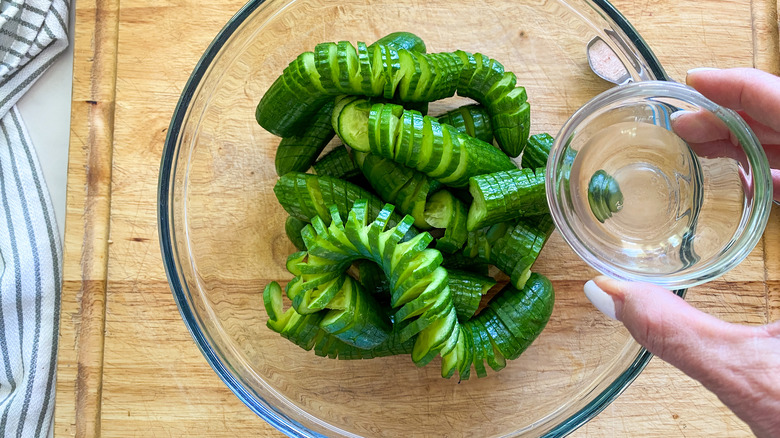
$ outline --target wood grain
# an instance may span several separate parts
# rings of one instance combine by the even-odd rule
[[[64,278],[62,294],[62,314],[55,421],[60,434],[82,437],[100,436],[104,335],[112,171],[117,39],[119,0],[78,1],[74,55],[74,70],[69,160],[65,241],[64,250]]]
[[[77,2],[73,100],[65,248],[65,264],[55,426],[55,436],[198,436],[221,437],[246,436],[277,437],[282,435],[250,411],[233,395],[207,364],[181,320],[166,279],[157,238],[156,199],[159,160],[171,114],[193,67],[216,33],[244,2],[237,0],[215,3],[190,0],[87,0]],[[644,37],[673,78],[682,79],[689,68],[704,66],[753,66],[779,73],[776,0],[711,0],[679,3],[672,0],[621,0],[613,2]],[[572,436],[703,437],[750,437],[750,431],[715,396],[665,362],[654,358],[634,383],[600,414]],[[761,244],[739,268],[718,281],[689,291],[688,299],[694,306],[730,321],[757,324],[780,319],[780,219],[776,206]],[[556,253],[549,251],[542,256],[552,278],[575,290],[592,272],[578,265],[574,270],[555,264]],[[566,251],[558,235],[551,244],[554,251]]]

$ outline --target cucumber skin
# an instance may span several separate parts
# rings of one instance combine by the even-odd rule
[[[336,147],[322,157],[313,164],[314,170],[318,176],[325,176],[342,179],[349,180],[360,174],[360,170],[355,163],[349,152],[343,144]],[[332,129],[329,119],[328,122]]]
[[[331,122],[331,117],[334,105],[332,101],[328,101],[320,108],[312,118],[310,124],[301,134],[282,138],[276,151],[275,160],[276,173],[280,176],[292,171],[298,171],[303,172],[309,169],[326,146],[335,135]]]
[[[366,201],[367,214],[375,216],[383,209],[383,201],[363,188],[343,180],[326,176],[319,176],[297,172],[289,172],[279,178],[274,187],[274,192],[279,202],[288,214],[302,221],[309,223],[319,215],[318,211],[328,211],[328,206],[335,205],[342,216],[346,217],[356,201],[361,199]],[[314,199],[307,188],[311,185],[316,185],[323,194],[322,198]],[[396,226],[403,218],[398,214],[392,213],[389,220],[389,226]],[[416,228],[410,228],[408,237],[417,234]],[[330,221],[330,216],[322,218]]]
[[[301,236],[301,232],[307,223],[308,222],[303,221],[296,217],[288,216],[285,222],[285,231],[288,238],[298,251],[306,250],[304,242]]]
[[[478,139],[491,145],[494,137],[489,114],[483,105],[475,104],[469,104],[454,109],[436,117],[439,123],[446,124],[452,126],[462,133]]]
[[[522,217],[541,215],[549,212],[545,189],[545,168],[533,169],[524,168],[479,175],[471,178],[469,182],[469,189],[473,198],[481,202],[472,202],[470,207],[467,228],[471,231],[498,223]]]
[[[505,325],[514,324],[516,329],[511,329],[514,338],[519,344],[518,348],[504,355],[507,359],[514,360],[540,335],[551,317],[554,306],[555,296],[553,287],[549,279],[538,273],[532,273],[522,290],[508,285],[487,305],[499,314],[513,314],[517,317],[511,321],[503,321]]]
[[[550,135],[546,133],[540,133],[529,137],[528,143],[523,153],[521,161],[521,167],[534,169],[544,167],[546,166],[550,151],[554,143],[554,138]]]

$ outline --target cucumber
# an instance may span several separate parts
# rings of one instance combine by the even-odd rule
[[[454,53],[461,59],[463,66],[459,79],[457,91],[458,95],[475,99],[486,107],[490,115],[494,135],[498,144],[505,153],[512,157],[517,157],[522,153],[530,133],[530,106],[527,102],[527,97],[524,87],[515,87],[516,77],[513,73],[505,71],[503,67],[499,62],[479,53],[473,54],[459,50]]]
[[[334,104],[329,100],[313,116],[309,125],[301,134],[282,138],[277,149],[275,157],[275,164],[276,172],[280,176],[291,171],[304,171],[308,170],[325,147],[335,135],[331,122],[331,117]]]
[[[360,174],[360,170],[357,166],[346,147],[342,145],[339,145],[323,156],[313,164],[314,170],[318,176],[326,176],[348,180],[353,178]]]
[[[476,176],[471,178],[469,182],[469,190],[473,198],[468,214],[467,227],[470,231],[517,218],[545,214],[549,212],[546,198],[544,168],[536,169],[523,168]]]
[[[432,184],[431,180],[424,174],[397,163],[389,159],[380,157],[373,154],[355,151],[359,168],[372,187],[383,201],[395,205],[399,213],[411,215],[414,219],[414,223],[417,228],[423,230],[431,227],[425,220],[424,214],[427,200],[431,192],[438,184]]]
[[[391,33],[377,40],[372,46],[381,45],[385,45],[394,47],[399,50],[404,49],[421,53],[426,53],[426,46],[423,40],[418,36],[413,33],[405,31],[400,31]]]
[[[334,297],[330,304],[331,308],[320,321],[320,327],[326,332],[336,337],[347,344],[364,349],[371,349],[385,342],[389,336],[390,328],[389,322],[374,298],[362,288],[359,283],[347,275],[343,275],[344,279],[343,285],[339,292],[343,297]],[[343,298],[339,303],[333,303],[339,298]]]
[[[453,302],[459,321],[464,322],[470,319],[476,313],[482,298],[497,282],[491,277],[460,270],[449,269],[449,287],[453,298]]]
[[[332,217],[328,227],[318,216],[304,229],[303,236],[308,249],[308,257],[296,266],[301,273],[300,279],[293,282],[288,292],[296,311],[305,314],[327,307],[337,296],[333,289],[339,280],[334,273],[342,277],[350,263],[360,259],[367,259],[378,264],[390,282],[392,307],[399,308],[419,298],[432,305],[418,311],[410,312],[404,315],[408,325],[403,328],[400,334],[402,342],[417,334],[415,346],[418,355],[413,352],[413,359],[417,364],[427,363],[443,346],[443,338],[448,338],[457,327],[457,318],[448,286],[441,288],[435,287],[434,282],[447,278],[447,271],[440,267],[442,256],[437,250],[426,248],[432,239],[426,233],[422,233],[405,242],[400,239],[407,233],[412,223],[412,218],[408,215],[395,227],[386,230],[388,218],[392,216],[394,207],[388,203],[370,223],[367,213],[367,201],[357,200],[349,212],[347,222],[342,222],[337,206],[330,209]],[[350,331],[348,339],[357,342],[355,331]],[[450,312],[455,322],[450,324]]]
[[[288,238],[299,251],[305,250],[306,248],[303,240],[301,236],[301,232],[307,223],[297,218],[292,216],[288,216],[285,222],[285,231]]]
[[[510,281],[517,289],[522,289],[530,273],[530,269],[537,258],[552,232],[554,225],[549,214],[530,218],[524,218],[519,221],[493,243],[490,252],[490,262],[510,277]]]
[[[294,135],[323,104],[339,94],[360,95],[414,102],[429,102],[452,96],[456,91],[459,95],[473,98],[484,105],[490,115],[493,132],[500,147],[510,156],[517,157],[522,153],[529,136],[530,107],[524,87],[515,87],[516,78],[513,73],[504,71],[502,64],[479,53],[473,54],[461,51],[452,53],[424,54],[419,51],[379,44],[368,47],[361,43],[356,50],[348,41],[319,43],[312,52],[305,52],[289,65],[263,96],[257,106],[255,115],[258,123],[271,133],[284,137]]]
[[[550,319],[553,310],[555,297],[552,285],[548,279],[539,273],[532,273],[522,290],[508,285],[499,292],[488,305],[502,324],[508,328],[513,342],[502,344],[515,346],[510,350],[506,351],[505,357],[511,360],[517,358],[540,334]]]
[[[360,199],[364,200],[369,215],[375,216],[382,210],[383,202],[370,192],[344,180],[325,176],[319,176],[295,172],[290,172],[279,178],[274,188],[274,192],[282,207],[292,216],[302,221],[309,222],[316,216],[320,216],[324,221],[330,221],[331,217],[328,207],[334,204],[342,216],[346,217],[356,200]],[[402,216],[396,214],[392,214],[389,221],[391,227],[401,222]],[[416,229],[410,229],[410,235],[417,234]]]
[[[534,169],[546,166],[550,151],[554,143],[554,138],[546,133],[541,133],[529,137],[528,143],[523,153],[521,161],[521,167]]]
[[[493,142],[493,131],[490,122],[490,117],[487,111],[482,105],[476,104],[468,104],[460,107],[435,117],[440,123],[446,124],[454,127],[460,132],[490,144]]]
[[[600,169],[591,178],[588,185],[588,201],[591,211],[598,221],[603,223],[615,213],[621,210],[623,203],[623,195],[617,182],[611,175]]]
[[[406,110],[396,104],[376,103],[371,106],[366,130],[362,126],[366,118],[364,102],[357,100],[342,107],[338,115],[334,109],[334,120],[338,120],[338,126],[333,126],[342,141],[355,150],[372,153],[393,160],[427,174],[445,184],[460,188],[468,184],[468,179],[472,176],[504,170],[517,169],[511,159],[491,145],[461,133],[448,125],[443,125],[431,117],[423,116],[423,131],[420,141],[403,142],[402,129]],[[414,118],[415,114],[406,117]]]
[[[444,253],[453,253],[461,249],[466,242],[468,235],[466,226],[468,214],[467,207],[447,190],[440,190],[431,196],[425,205],[424,217],[425,221],[430,227],[444,229],[443,235],[436,240],[436,248]]]

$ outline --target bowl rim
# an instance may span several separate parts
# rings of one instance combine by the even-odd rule
[[[164,143],[158,179],[157,211],[158,219],[158,238],[167,279],[181,316],[195,343],[211,367],[228,388],[253,412],[276,429],[288,436],[324,436],[306,428],[277,410],[260,397],[246,389],[231,373],[230,367],[223,362],[199,325],[193,310],[189,305],[184,286],[179,277],[177,258],[172,238],[172,222],[170,199],[173,193],[172,188],[173,164],[178,153],[177,143],[186,113],[198,87],[220,50],[233,34],[266,0],[249,0],[229,20],[211,42],[195,66],[183,89],[172,116]],[[544,434],[543,437],[560,437],[568,435],[589,421],[601,412],[631,384],[648,364],[653,354],[641,347],[632,363],[592,401]],[[582,0],[599,10],[623,32],[645,62],[648,69],[657,80],[671,80],[648,45],[626,18],[607,0]],[[686,289],[674,291],[684,298]]]

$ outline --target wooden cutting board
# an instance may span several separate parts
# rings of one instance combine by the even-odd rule
[[[282,435],[244,406],[216,376],[198,350],[182,322],[166,280],[157,239],[156,202],[158,166],[169,120],[190,71],[214,36],[244,1],[205,2],[193,0],[78,0],[76,15],[74,79],[65,244],[65,264],[55,421],[55,436],[278,436]],[[669,0],[620,0],[613,2],[642,34],[673,78],[683,79],[688,68],[753,66],[780,74],[776,0],[700,0],[692,3]],[[750,436],[749,430],[717,398],[687,376],[655,358],[634,383],[599,416],[575,432],[573,436],[693,437]],[[692,289],[687,297],[696,307],[730,321],[757,324],[780,319],[780,215],[776,206],[766,234],[754,252],[735,272],[707,286]],[[746,277],[764,281],[743,282]]]

